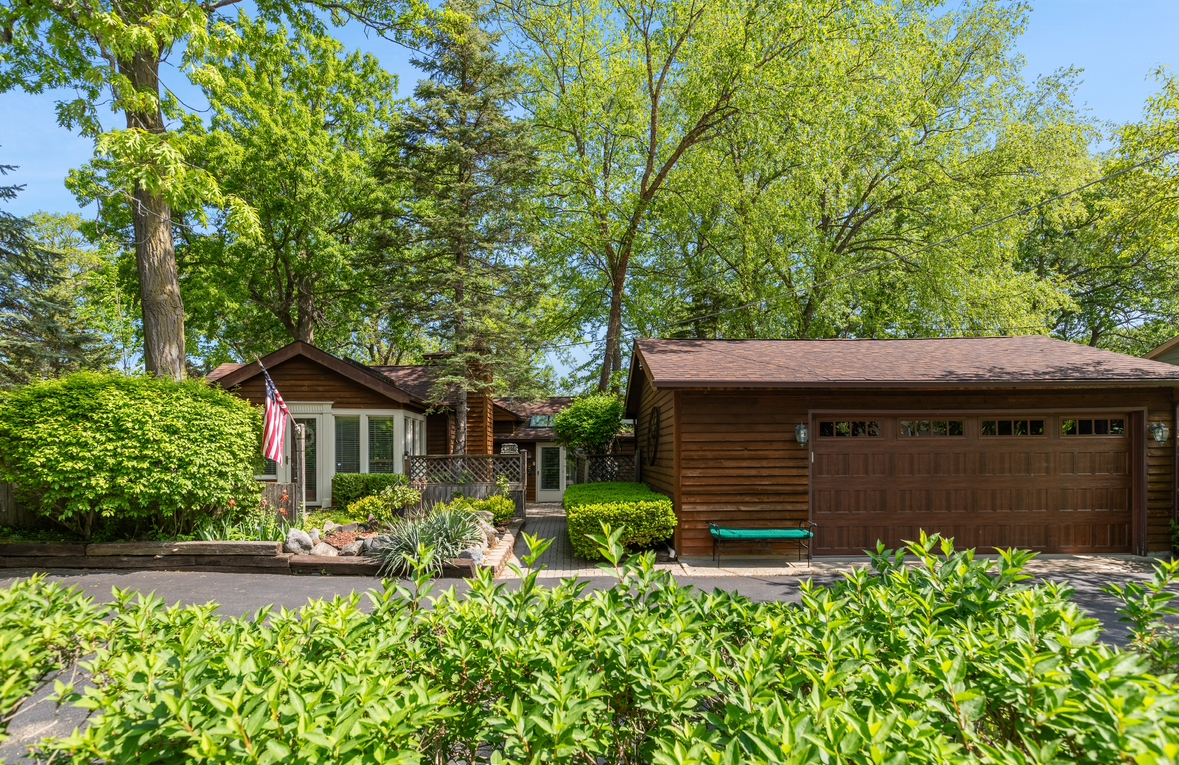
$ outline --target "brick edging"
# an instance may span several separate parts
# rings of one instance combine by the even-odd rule
[[[494,548],[489,551],[485,557],[482,567],[492,569],[494,576],[498,577],[511,559],[517,539],[526,522],[526,517],[510,521],[506,529],[500,536]]]

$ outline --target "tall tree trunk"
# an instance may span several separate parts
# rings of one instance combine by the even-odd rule
[[[135,188],[131,208],[135,237],[135,248],[143,314],[144,356],[145,367],[149,373],[179,379],[184,377],[186,355],[185,351],[184,308],[179,286],[172,228],[171,208],[162,197],[140,188]],[[138,52],[130,60],[119,60],[119,72],[129,78],[136,91],[146,91],[156,95],[156,106],[149,112],[126,112],[127,127],[162,135],[166,129],[159,105],[158,56]]]
[[[310,344],[314,344],[314,337],[316,313],[314,290],[309,283],[312,280],[308,279],[300,283],[297,295],[297,322],[295,339]]]
[[[454,450],[455,454],[465,455],[467,451],[468,393],[465,386],[461,386],[457,393],[457,399],[455,407],[456,419],[455,443]]]
[[[625,270],[620,279],[616,276],[612,278],[611,299],[611,305],[607,328],[606,343],[599,383],[599,391],[607,392],[609,388],[612,370],[614,366],[616,352],[620,351],[623,293],[625,282]]]

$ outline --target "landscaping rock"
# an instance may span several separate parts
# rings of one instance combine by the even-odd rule
[[[479,548],[470,548],[460,552],[459,557],[461,559],[471,559],[474,563],[477,566],[481,565],[484,559],[484,551]]]
[[[362,553],[364,541],[362,540],[356,540],[342,548],[338,553],[340,556],[351,557],[359,556]]]
[[[313,544],[314,545],[320,543],[320,533],[318,529],[313,529],[309,532],[309,536]]]
[[[329,520],[325,522],[323,528],[323,534],[328,535],[332,530],[337,528],[337,524],[334,522]]]
[[[480,510],[472,513],[476,518],[488,524],[492,524],[494,520],[494,515],[489,511]]]
[[[373,547],[375,542],[375,538],[366,538],[361,540],[363,547],[363,552],[367,554]]]
[[[339,554],[335,548],[328,544],[323,542],[318,542],[311,550],[310,554],[316,556],[335,557]]]
[[[480,529],[484,534],[488,544],[493,546],[498,540],[498,533],[493,525],[481,519],[478,519],[477,523]]]
[[[303,531],[298,529],[290,529],[288,533],[284,547],[284,552],[301,555],[309,554],[315,544],[310,535]]]

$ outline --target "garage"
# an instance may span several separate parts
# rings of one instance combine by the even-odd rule
[[[626,405],[639,437],[643,482],[673,499],[678,521],[674,549],[685,557],[713,558],[713,529],[788,529],[816,523],[815,555],[859,555],[881,542],[893,550],[925,531],[955,538],[956,546],[985,552],[1010,547],[1065,554],[1154,554],[1172,550],[1171,524],[1179,518],[1175,477],[1179,460],[1175,424],[1179,419],[1179,367],[1041,336],[875,340],[738,340],[644,339],[636,341]],[[798,553],[791,545],[751,544],[730,554],[785,556]]]
[[[954,538],[959,546],[983,549],[1017,547],[1052,553],[1126,553],[1131,549],[1133,475],[1128,434],[1131,412],[999,413],[833,413],[814,416],[813,518],[822,530],[815,551],[821,554],[857,554],[881,541],[892,549],[918,537],[921,530]]]

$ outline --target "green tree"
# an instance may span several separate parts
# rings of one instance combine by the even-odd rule
[[[797,99],[821,89],[830,58],[816,58],[817,41],[824,35],[852,36],[839,25],[860,20],[848,7],[870,18],[875,4],[858,0],[600,0],[551,3],[540,0],[512,0],[504,6],[528,81],[524,102],[541,136],[554,219],[546,229],[545,251],[555,262],[571,264],[563,279],[579,293],[581,314],[589,323],[606,329],[598,389],[605,390],[622,362],[621,339],[631,260],[659,235],[655,211],[684,163],[724,132],[736,116],[775,94]]]
[[[1087,144],[1095,133],[1071,108],[1068,72],[1027,86],[1014,45],[1025,24],[1026,9],[1018,4],[984,2],[935,13],[923,3],[899,2],[855,13],[865,34],[842,50],[835,81],[805,100],[790,92],[768,94],[761,110],[739,114],[725,134],[692,157],[660,206],[663,234],[642,253],[643,299],[632,301],[630,319],[639,332],[730,337],[917,336],[1047,331],[1051,313],[1071,304],[1057,281],[1026,272],[1015,253],[1029,222],[1020,216],[972,235],[977,224],[999,219],[1093,176]]]
[[[521,395],[534,385],[541,347],[535,338],[544,328],[543,276],[529,258],[528,205],[536,170],[528,123],[512,118],[511,108],[521,89],[514,69],[495,51],[497,37],[483,28],[480,7],[466,0],[448,0],[443,9],[470,19],[469,23],[447,27],[435,25],[422,57],[412,62],[427,74],[414,91],[415,103],[388,137],[386,154],[378,168],[383,178],[404,188],[408,200],[391,213],[394,234],[384,243],[391,267],[407,274],[407,282],[423,301],[415,307],[420,320],[448,354],[438,362],[437,397],[453,389],[458,395],[456,452],[466,452],[467,392],[499,389]]]
[[[195,75],[214,112],[208,124],[191,118],[183,129],[199,166],[217,178],[222,190],[245,201],[257,213],[260,235],[240,235],[224,214],[217,217],[212,235],[183,233],[179,253],[186,304],[210,364],[230,358],[253,358],[296,339],[336,351],[346,350],[366,315],[378,305],[379,284],[390,277],[376,270],[367,241],[376,209],[391,189],[378,183],[368,162],[395,117],[396,78],[384,71],[372,55],[344,52],[342,44],[325,35],[249,19],[244,13],[218,35],[241,40],[226,57],[209,60]]]
[[[1058,281],[1071,300],[1051,314],[1052,333],[1061,338],[1139,355],[1179,333],[1179,160],[1174,152],[1179,145],[1179,78],[1160,76],[1160,91],[1148,101],[1143,119],[1115,131],[1113,149],[1094,163],[1093,175],[1112,176],[1109,181],[1086,189],[1065,203],[1041,210],[1019,248],[1024,268],[1043,279]]]
[[[571,449],[583,449],[590,455],[608,454],[622,428],[625,409],[623,401],[616,396],[606,393],[597,393],[577,398],[565,409],[557,414],[554,420],[554,429],[558,438]]]
[[[34,94],[57,88],[74,89],[78,97],[57,103],[59,123],[96,139],[99,158],[74,185],[82,198],[103,198],[121,206],[133,229],[142,309],[145,366],[151,372],[179,379],[184,373],[186,356],[183,306],[174,243],[174,210],[195,210],[208,202],[233,209],[243,230],[254,228],[248,208],[222,194],[213,176],[188,164],[192,154],[186,142],[168,130],[167,119],[179,116],[182,108],[161,80],[161,66],[175,55],[181,59],[181,68],[198,65],[213,41],[209,31],[219,25],[217,12],[242,0],[141,0],[134,2],[103,0],[80,4],[53,0],[0,0],[0,92],[19,87]],[[355,18],[385,34],[402,35],[427,8],[417,0],[348,0],[306,5],[266,0],[255,3],[260,18],[273,22],[285,16],[304,28],[322,31],[324,26],[315,10],[328,10],[333,23]],[[109,98],[114,110],[125,117],[126,129],[107,131],[100,121],[97,107]]]
[[[50,377],[91,365],[98,354],[97,339],[79,322],[68,293],[63,289],[62,256],[38,240],[35,223],[0,209],[0,387],[8,387]],[[21,186],[0,186],[0,202],[14,199]],[[0,175],[6,175],[15,168],[0,164]]]

